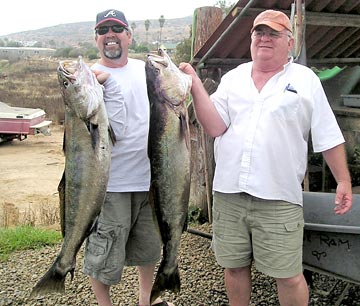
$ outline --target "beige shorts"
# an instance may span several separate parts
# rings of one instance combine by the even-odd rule
[[[249,266],[253,260],[257,270],[274,278],[286,278],[295,276],[302,273],[302,253],[304,220],[303,219],[303,210],[301,206],[282,201],[263,200],[244,193],[227,194],[215,192],[214,196],[213,217],[213,247],[217,261],[222,266],[226,268],[235,268]]]
[[[96,223],[93,230],[86,241],[84,256],[84,261],[83,272],[107,285],[113,285],[120,282],[124,265],[139,266],[143,266],[151,264],[156,264],[160,258],[161,246],[159,233],[154,222],[153,212],[148,200],[148,192],[134,192],[132,193],[107,193],[104,206]]]

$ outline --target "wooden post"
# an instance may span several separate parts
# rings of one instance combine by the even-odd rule
[[[192,40],[191,59],[197,53],[207,40],[220,24],[223,18],[223,14],[221,8],[216,7],[212,7],[206,6],[208,7],[201,7],[196,9],[194,13],[193,20],[192,36]]]
[[[196,128],[197,149],[198,155],[196,159],[197,163],[195,169],[202,171],[194,173],[192,177],[195,181],[192,184],[193,193],[191,194],[194,198],[192,202],[196,202],[196,206],[200,207],[206,214],[210,223],[212,222],[212,182],[214,170],[213,153],[213,140],[205,134],[202,128],[199,124],[195,124]],[[191,58],[195,55],[220,24],[223,18],[223,13],[221,9],[217,7],[200,7],[195,10],[193,20],[192,35]],[[210,95],[214,90],[211,82],[208,82],[205,87]],[[189,107],[193,113],[194,111],[192,103]]]

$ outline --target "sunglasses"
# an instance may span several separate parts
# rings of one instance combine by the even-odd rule
[[[96,33],[100,35],[103,35],[109,32],[110,28],[115,33],[122,33],[126,28],[120,25],[114,25],[110,26],[101,26],[96,29]]]

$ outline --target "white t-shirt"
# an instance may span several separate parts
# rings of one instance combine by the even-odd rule
[[[104,99],[110,123],[116,135],[116,142],[112,150],[112,154],[110,170],[110,176],[107,189],[108,192],[125,192],[148,191],[150,184],[150,164],[147,150],[148,144],[149,122],[149,103],[146,84],[145,64],[142,60],[129,59],[126,66],[119,68],[112,68],[106,67],[97,63],[92,66],[92,69],[111,73],[111,76],[104,84]]]
[[[297,204],[302,205],[302,191],[301,184],[304,178],[307,165],[308,139],[311,130],[313,147],[315,152],[321,152],[343,143],[344,139],[327,99],[319,79],[309,68],[292,62],[285,65],[283,70],[272,77],[259,93],[251,77],[252,61],[241,65],[224,75],[218,88],[211,98],[222,118],[228,127],[227,131],[221,136],[215,139],[214,150],[216,165],[213,187],[215,191],[227,193],[246,192],[254,196],[265,199],[282,200]]]

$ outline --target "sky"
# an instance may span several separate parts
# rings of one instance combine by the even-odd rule
[[[124,12],[126,17],[129,22],[136,20],[157,19],[162,15],[167,19],[180,18],[193,15],[194,10],[199,7],[208,6],[214,6],[218,0],[182,0],[178,1],[168,0],[71,0],[7,0],[2,6],[2,11],[0,21],[0,36],[20,32],[31,30],[35,30],[46,27],[55,26],[61,24],[89,21],[95,21],[96,13],[109,9],[116,9]]]

